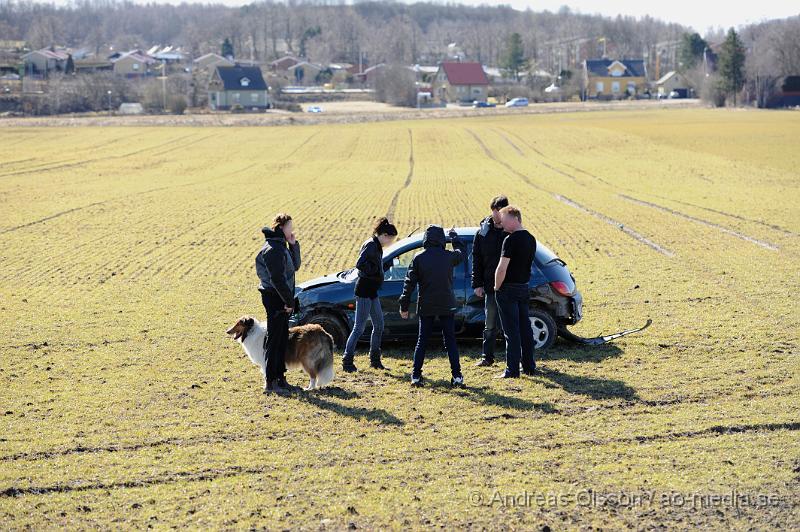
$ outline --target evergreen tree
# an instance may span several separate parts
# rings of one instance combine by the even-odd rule
[[[706,41],[697,33],[684,33],[681,39],[679,50],[679,61],[681,65],[681,70],[688,71],[695,67],[705,51],[708,45]]]
[[[718,71],[720,78],[721,89],[727,94],[732,94],[734,106],[737,102],[736,98],[738,93],[744,85],[745,79],[745,73],[744,69],[745,61],[745,48],[739,36],[735,30],[731,28],[728,33],[724,42],[721,47],[718,62]]]
[[[509,37],[506,48],[506,52],[503,58],[501,65],[504,69],[513,75],[515,80],[519,82],[519,77],[520,71],[524,69],[527,63],[525,58],[522,40],[519,33],[512,33]]]
[[[221,51],[222,56],[229,59],[233,59],[234,55],[234,49],[230,40],[227,36],[222,44]]]

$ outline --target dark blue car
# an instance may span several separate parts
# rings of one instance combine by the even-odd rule
[[[582,318],[582,298],[576,287],[575,280],[564,262],[545,246],[538,242],[530,283],[530,314],[536,349],[550,348],[560,332],[566,332],[566,326],[576,324]],[[350,269],[308,281],[298,286],[296,295],[299,301],[298,312],[292,317],[291,325],[318,323],[332,335],[338,348],[342,348],[352,328],[355,310],[354,285],[358,270]],[[423,233],[419,232],[399,241],[384,251],[385,282],[379,292],[385,320],[383,340],[397,340],[415,338],[419,330],[415,313],[416,292],[413,296],[409,319],[400,318],[398,302],[406,272],[415,254],[422,250]],[[467,244],[468,258],[454,269],[454,287],[458,309],[455,315],[457,335],[462,338],[481,338],[484,325],[484,300],[474,295],[471,285],[471,251],[473,240],[478,228],[456,228],[460,238]],[[361,340],[368,341],[370,330],[368,326]]]

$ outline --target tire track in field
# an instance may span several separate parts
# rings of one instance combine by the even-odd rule
[[[184,183],[153,188],[120,196],[109,198],[105,200],[59,213],[48,218],[52,218],[66,214],[74,211],[114,202],[129,199],[141,195],[176,188],[194,186],[203,184],[232,176],[247,170],[257,165],[259,163],[254,163],[243,168],[208,178]],[[103,235],[65,251],[59,254],[48,258],[49,263],[57,259],[67,255],[72,255],[78,249],[86,246],[95,244],[112,236],[118,233],[116,231],[110,231]],[[6,266],[15,266],[22,262],[28,263],[29,261],[24,257],[11,264]],[[48,220],[38,220],[24,225],[24,227],[46,221]],[[11,228],[4,231],[0,231],[0,235],[6,232],[23,228],[23,226],[15,228]],[[23,270],[21,273],[26,274],[33,273],[29,270]],[[268,163],[263,166],[268,166],[279,163]],[[282,165],[281,170],[285,166],[287,167],[291,165]],[[142,220],[146,224],[149,220]],[[20,273],[16,271],[15,275]],[[113,260],[106,264],[110,264]]]
[[[769,242],[758,239],[716,223],[701,219],[685,213],[622,194],[616,194],[629,201],[657,209],[709,226],[736,237],[769,249],[778,250],[778,246]],[[744,221],[758,224],[780,232],[794,236],[798,236],[797,234],[778,226],[732,214],[657,195],[652,195],[658,198],[698,208]],[[588,176],[616,190],[620,189],[635,193],[640,193],[629,187],[617,186],[594,174],[573,165],[559,161],[559,163],[575,171]],[[538,154],[542,152],[536,150]]]
[[[181,184],[158,187],[124,195],[114,197],[58,212],[36,220],[1,230],[0,235],[26,228],[31,226],[40,224],[61,216],[93,207],[115,201],[126,199],[140,195],[182,186],[187,186],[213,180],[218,178],[211,178],[211,179]],[[151,149],[156,149],[164,144],[148,148],[126,154],[88,161],[78,164],[86,164],[100,160],[114,159],[127,157],[138,154]],[[210,138],[215,135],[208,135],[187,144],[171,148],[166,151],[153,154],[154,155],[163,155],[171,151],[184,148]],[[187,138],[182,136],[179,140]]]
[[[136,255],[138,259],[150,255],[164,249],[164,251],[156,262],[157,268],[151,269],[149,263],[141,263],[129,274],[128,279],[137,279],[146,274],[155,276],[164,271],[176,271],[186,257],[196,252],[196,246],[191,245],[167,247],[166,246],[198,230],[202,226],[216,222],[215,230],[219,230],[227,224],[236,224],[240,221],[229,216],[232,212],[245,211],[251,206],[258,203],[262,198],[275,195],[275,190],[269,189],[258,195],[236,204],[232,207],[222,212],[204,220],[170,237],[156,246]],[[330,163],[324,171],[315,176],[315,179],[320,179],[337,164],[345,164],[348,159],[352,157],[358,140],[354,139],[348,156],[344,159]],[[198,263],[194,263],[178,277],[185,278],[195,269]],[[264,167],[273,164],[279,165],[279,171],[292,166],[288,164],[275,163],[264,163]],[[110,264],[118,259],[118,257],[105,265]]]
[[[300,150],[305,146],[315,137],[320,133],[320,130],[317,130],[308,137],[295,148],[288,154],[282,160],[287,160],[296,154]]]
[[[167,145],[171,145],[192,137],[197,134],[192,133],[172,140],[165,143],[161,143],[154,146],[150,146],[122,154],[75,161],[66,160],[58,162],[54,165],[48,166],[49,163],[44,163],[43,165],[22,170],[0,174],[0,178],[35,173],[79,167],[100,161],[117,160],[126,158],[161,148]],[[195,143],[213,137],[213,134],[183,145],[182,147],[187,147]],[[152,155],[162,155],[182,146],[178,146],[170,149],[164,152],[157,152]]]
[[[551,170],[552,171],[570,179],[580,186],[585,186],[585,184],[580,182],[575,176],[559,169],[543,161],[534,161],[537,163]],[[494,131],[519,153],[519,155],[524,156],[524,152],[501,130]],[[536,150],[538,154],[544,158],[545,157],[540,151]]]
[[[180,482],[191,482],[208,481],[248,474],[262,474],[267,471],[265,467],[255,468],[249,468],[238,466],[232,466],[223,468],[214,468],[195,471],[166,472],[162,474],[135,480],[112,482],[93,482],[77,484],[74,480],[68,483],[45,486],[16,487],[12,486],[0,491],[0,498],[9,498],[33,495],[46,495],[54,493],[69,493],[96,490],[107,490],[125,488],[137,488],[170,484]]]
[[[630,202],[672,214],[679,217],[695,222],[708,227],[714,228],[725,233],[768,249],[776,251],[780,249],[778,246],[769,242],[757,239],[712,222],[683,213],[667,207],[636,198],[623,194],[618,194],[618,196]]]
[[[393,220],[400,194],[410,186],[413,178],[415,164],[413,144],[413,135],[411,130],[409,127],[408,131],[410,150],[408,162],[409,162],[409,170],[404,184],[394,193],[386,214],[386,218],[393,222]]]
[[[232,176],[246,171],[257,165],[257,163],[253,163],[242,168],[217,176],[192,182],[160,187],[110,199],[103,203],[124,200],[136,196],[158,191],[196,185]],[[81,247],[94,244],[118,233],[118,231],[114,230],[91,241],[67,250],[56,256],[48,257],[48,262],[44,264],[37,270],[24,270],[20,273],[34,276],[43,275],[48,271],[49,265],[52,261],[61,257],[74,254],[75,250]],[[93,277],[107,272],[108,267],[119,260],[119,255],[115,255],[106,262],[97,266],[90,272],[84,272],[84,277]],[[142,254],[133,254],[137,257],[151,253],[155,250],[149,250]],[[145,224],[151,221],[150,219],[144,219],[139,222]],[[174,238],[178,238],[183,235],[178,235]]]
[[[655,197],[669,201],[673,201],[680,204],[704,210],[743,221],[757,224],[790,236],[800,236],[800,234],[773,224],[759,220],[749,218],[742,216],[710,208],[675,199],[668,198],[663,196],[653,195]]]
[[[529,185],[547,194],[553,194],[549,191],[532,182],[527,175],[516,170],[504,161],[497,159],[493,153],[478,135],[473,131],[468,129],[468,131],[479,144],[487,157],[502,165],[511,172],[516,175]],[[566,249],[577,249],[583,251],[587,258],[589,255],[582,244],[578,242],[578,233],[575,231],[566,231],[561,229],[562,238],[557,239],[564,245]],[[500,135],[520,153],[523,151],[506,137]],[[586,240],[585,235],[581,234],[581,239]]]
[[[645,237],[641,233],[610,217],[598,211],[596,211],[562,195],[535,184],[524,174],[518,171],[505,162],[498,159],[494,155],[476,134],[471,130],[467,130],[475,139],[483,149],[487,156],[513,173],[535,188],[548,194],[559,202],[563,203],[583,212],[589,214],[606,223],[618,228],[638,242],[668,257],[674,257],[675,253],[668,249]]]

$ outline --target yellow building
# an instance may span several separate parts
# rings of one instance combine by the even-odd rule
[[[619,99],[640,96],[649,90],[646,67],[643,60],[632,60],[626,59],[620,60],[601,59],[584,61],[584,93],[585,99]]]

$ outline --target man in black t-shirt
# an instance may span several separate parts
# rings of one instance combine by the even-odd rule
[[[522,218],[519,209],[513,206],[507,206],[500,210],[502,226],[509,234],[503,241],[500,261],[496,269],[494,286],[499,314],[506,342],[506,352],[507,368],[497,378],[515,378],[520,376],[520,360],[524,374],[534,374],[535,364],[533,353],[533,334],[529,316],[529,281],[536,248],[536,240],[522,225]]]

